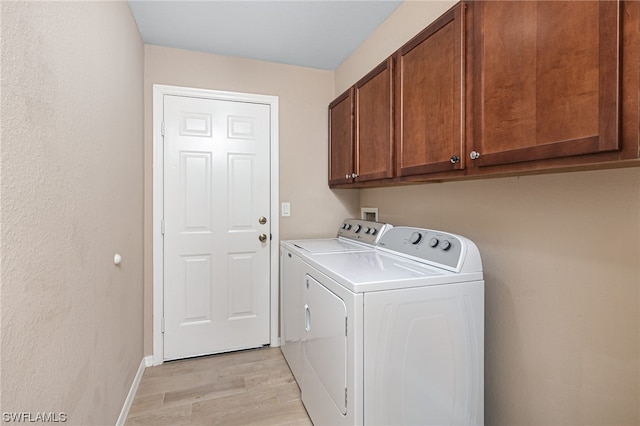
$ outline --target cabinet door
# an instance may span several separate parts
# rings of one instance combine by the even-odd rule
[[[409,42],[396,53],[396,88],[396,111],[398,116],[396,134],[397,175],[404,176],[448,171],[464,168],[463,150],[464,146],[464,98],[463,94],[464,86],[463,76],[464,62],[464,5],[460,4],[447,12],[421,33]]]
[[[393,177],[393,110],[392,106],[393,98],[393,83],[392,78],[393,58],[389,58],[377,67],[355,85],[356,130],[355,139],[357,181],[364,181],[381,179]]]
[[[618,125],[619,1],[490,1],[473,4],[474,60],[475,73],[474,90],[474,134],[471,157],[480,156],[471,163],[475,166],[487,166],[557,158],[619,150]]]
[[[354,100],[353,88],[350,89],[334,100],[329,106],[329,185],[342,184],[352,182],[351,174],[355,172],[354,166],[353,155],[354,136],[353,127]]]

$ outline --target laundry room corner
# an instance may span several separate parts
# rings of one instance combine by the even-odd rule
[[[335,223],[359,211],[357,191],[332,191],[326,186],[327,176],[327,129],[326,124],[327,106],[334,92],[333,72],[329,71],[260,61],[151,45],[145,45],[145,56],[145,260],[144,264],[145,276],[145,355],[153,354],[152,332],[153,290],[152,200],[153,168],[152,85],[156,84],[277,96],[279,100],[279,181],[280,202],[290,202],[291,216],[279,218],[280,239],[287,238],[302,229],[310,235],[323,235],[334,230]]]

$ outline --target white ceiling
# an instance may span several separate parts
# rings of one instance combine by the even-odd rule
[[[368,1],[360,0],[319,1],[315,0],[279,1],[265,0],[255,1],[234,1],[128,0],[144,43],[294,65],[330,70],[335,70],[403,1],[379,0]]]

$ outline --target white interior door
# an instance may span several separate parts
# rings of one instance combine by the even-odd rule
[[[164,360],[174,359],[260,346],[270,342],[270,108],[265,104],[164,95]]]

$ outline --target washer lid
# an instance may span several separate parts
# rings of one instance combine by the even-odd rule
[[[347,252],[354,251],[373,250],[371,246],[360,243],[352,242],[339,238],[332,238],[328,239],[298,240],[287,241],[289,243],[309,254],[320,253],[324,253]]]

